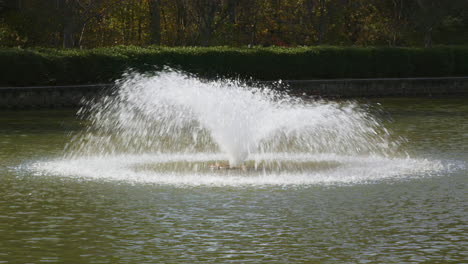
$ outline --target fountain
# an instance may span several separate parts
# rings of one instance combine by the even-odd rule
[[[111,95],[90,103],[79,112],[87,124],[86,129],[74,136],[73,140],[67,145],[65,158],[38,165],[40,171],[63,175],[72,175],[81,177],[150,182],[165,184],[181,183],[186,184],[296,184],[320,182],[355,182],[399,176],[419,170],[432,170],[441,164],[407,158],[405,153],[399,153],[399,141],[390,139],[390,134],[374,117],[354,103],[346,102],[340,103],[304,99],[258,85],[248,85],[239,81],[227,80],[209,81],[178,71],[168,69],[155,75],[127,74],[116,83],[117,90]]]
[[[293,96],[259,85],[250,85],[230,80],[209,81],[176,71],[168,70],[154,75],[128,74],[118,81],[112,94],[89,102],[79,113],[81,120],[68,110],[5,111],[0,128],[0,233],[0,260],[16,263],[54,262],[59,263],[88,263],[127,262],[131,263],[254,262],[328,263],[347,262],[399,263],[410,262],[463,262],[466,258],[466,192],[468,151],[468,106],[465,99],[371,99],[368,105],[346,101],[323,101]],[[373,101],[383,102],[373,109]],[[381,117],[392,116],[391,123]]]

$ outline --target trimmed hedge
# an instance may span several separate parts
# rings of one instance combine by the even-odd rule
[[[423,77],[468,76],[468,46],[445,46],[430,48],[348,47],[308,47],[286,48],[274,47],[264,48],[200,47],[154,47],[116,46],[118,47],[101,48],[86,50],[71,50],[36,48],[30,49],[0,48],[0,86],[55,85],[99,83],[108,83],[118,78],[129,69],[143,72],[154,71],[169,66],[209,78],[226,77],[253,78],[259,80],[297,79],[370,78],[393,77]]]

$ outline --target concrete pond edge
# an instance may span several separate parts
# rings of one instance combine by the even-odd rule
[[[303,94],[319,98],[360,98],[383,97],[434,97],[457,96],[468,96],[468,77],[435,77],[431,78],[391,78],[357,79],[334,79],[312,80],[283,80],[282,83],[286,84],[290,92],[296,94]],[[40,86],[16,87],[0,87],[0,109],[45,108],[78,107],[82,105],[86,101],[109,93],[113,91],[114,84],[93,84],[89,85]],[[273,83],[273,81],[263,81],[262,83],[266,84]]]

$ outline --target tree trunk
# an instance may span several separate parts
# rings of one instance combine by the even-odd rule
[[[75,25],[73,7],[74,9],[74,0],[64,0],[64,16],[63,37],[63,47],[66,48],[73,48],[74,46],[74,33]]]
[[[80,37],[78,42],[78,46],[81,50],[82,48],[82,42],[84,37],[84,33],[86,29],[86,25],[88,24],[85,24],[87,23],[83,24],[81,31]]]
[[[202,46],[207,46],[210,44],[215,25],[214,24],[214,18],[219,6],[217,1],[211,0],[199,0],[196,2],[197,6],[196,5],[197,10],[199,19],[199,33],[201,42],[200,42]]]
[[[424,44],[426,48],[428,47],[432,47],[432,27],[430,27],[426,29],[424,40]]]
[[[186,8],[182,0],[175,0],[176,6],[176,30],[177,28],[176,36],[176,40],[175,44],[178,45],[185,45],[185,42],[184,33],[187,20],[187,15]]]
[[[282,32],[282,22],[280,14],[281,8],[281,0],[276,0],[275,3],[275,18],[276,30],[273,34],[277,36],[271,36],[277,39],[278,37],[281,38]],[[275,45],[278,43],[272,43]]]
[[[325,0],[320,0],[319,13],[319,17],[318,36],[318,44],[320,45],[323,43],[325,27],[325,11],[326,5]]]
[[[160,0],[150,0],[149,4],[150,14],[150,44],[156,45],[160,45],[161,43],[161,15],[160,11],[161,9]]]
[[[403,0],[392,0],[393,4],[393,12],[392,33],[392,38],[390,41],[390,46],[396,46],[401,28],[401,23],[403,8]]]
[[[143,17],[141,13],[139,13],[138,16],[138,30],[137,28],[138,34],[138,45],[142,45],[142,23]],[[141,0],[139,2],[138,10],[141,10],[141,6],[143,5],[143,1]]]
[[[314,11],[313,13],[314,5],[314,0],[307,0],[305,3],[307,11],[308,20],[310,24],[310,25],[314,25]]]
[[[227,14],[228,22],[233,25],[234,24],[236,23],[236,0],[227,0],[227,8],[226,6],[227,12],[226,10]]]

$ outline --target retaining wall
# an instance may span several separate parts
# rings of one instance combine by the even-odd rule
[[[292,93],[313,95],[318,97],[331,98],[374,97],[411,97],[420,96],[425,97],[432,96],[436,97],[445,96],[468,96],[468,77],[447,77],[445,78],[393,78],[371,79],[345,79],[323,80],[289,80],[284,82],[288,84]],[[77,107],[82,105],[84,99],[89,99],[97,97],[112,90],[112,84],[99,84],[95,85],[53,86],[17,87],[0,87],[0,108],[39,108],[50,107],[54,108],[63,107]]]
[[[86,100],[94,98],[111,89],[112,85],[106,84],[99,84],[95,85],[84,85],[62,86],[43,86],[21,87],[0,87],[0,109],[10,108],[14,109],[19,108],[51,108],[74,107],[78,107],[82,105],[85,99]]]
[[[307,94],[325,97],[394,97],[421,97],[454,96],[458,95],[463,96],[468,95],[468,77],[445,77],[443,78],[392,78],[370,79],[347,79],[325,80],[295,80],[287,81],[290,85],[292,91],[302,92]]]

